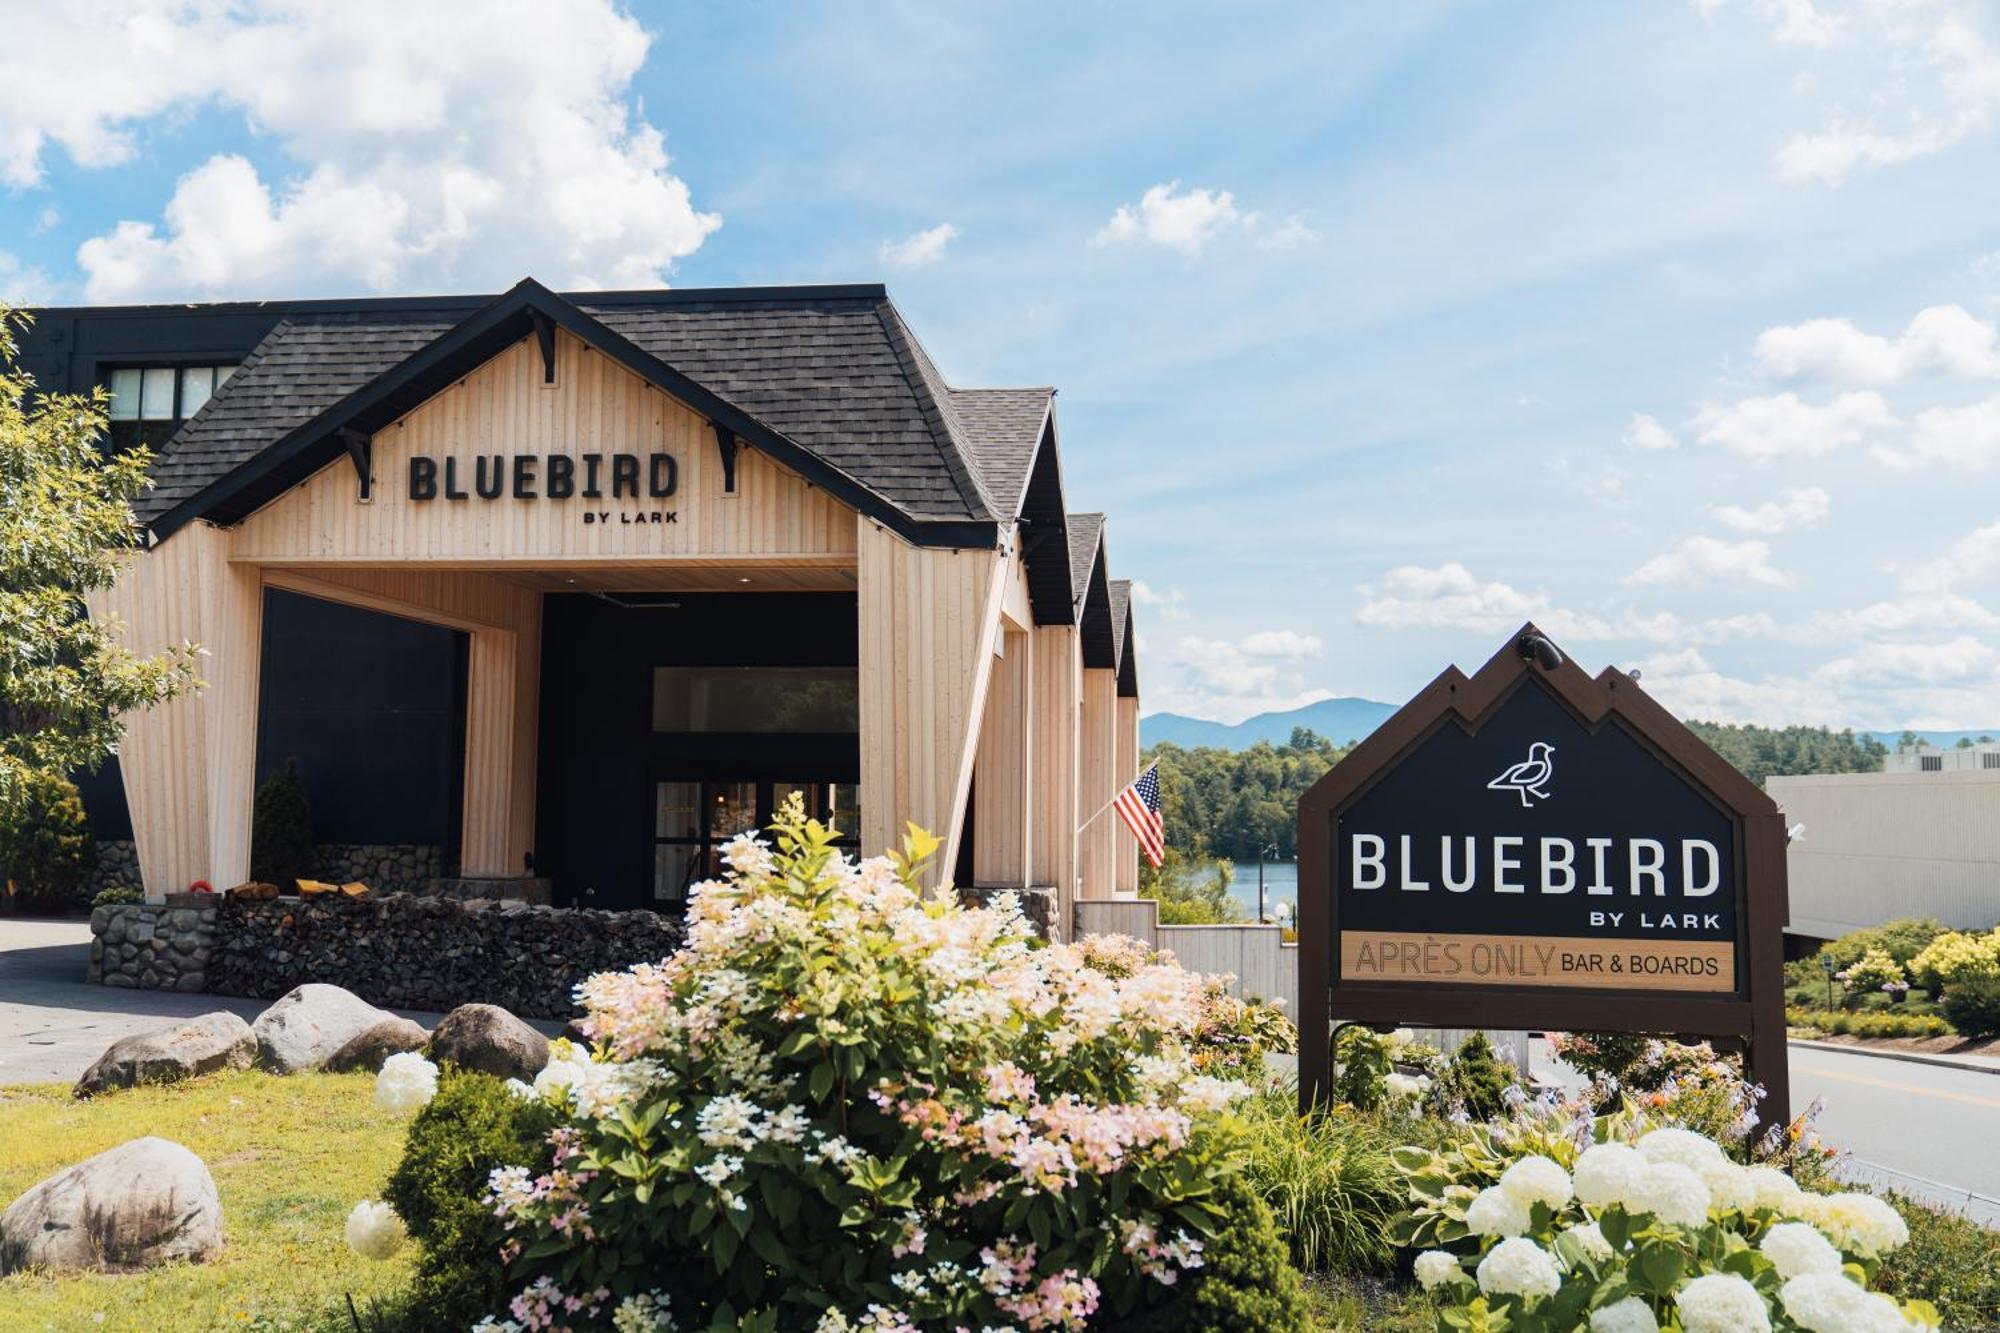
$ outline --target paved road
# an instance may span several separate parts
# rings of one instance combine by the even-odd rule
[[[1853,1154],[1846,1171],[1855,1179],[1890,1186],[1952,1204],[1990,1224],[2000,1224],[2000,1076],[1849,1053],[1793,1047],[1790,1060],[1794,1108],[1802,1109],[1817,1097],[1825,1104],[1816,1122],[1825,1138]]]
[[[269,1004],[264,1000],[101,987],[84,982],[90,936],[87,922],[0,919],[0,1085],[39,1082],[73,1082],[114,1040],[218,1009],[232,1011],[251,1022]],[[432,1028],[442,1015],[427,1011],[393,1010]],[[560,1023],[533,1021],[533,1025],[552,1035],[560,1030]]]
[[[1793,1111],[1797,1114],[1819,1097],[1824,1107],[1815,1121],[1823,1138],[1850,1154],[1841,1169],[1854,1182],[1889,1187],[1960,1210],[1988,1224],[2000,1226],[2000,1075],[1888,1059],[1876,1056],[1793,1046],[1790,1051]],[[1581,1085],[1581,1076],[1554,1058],[1543,1040],[1533,1042],[1533,1070],[1537,1077],[1570,1086]]]

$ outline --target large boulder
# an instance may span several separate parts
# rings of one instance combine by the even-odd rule
[[[507,1078],[531,1080],[547,1065],[550,1042],[544,1035],[508,1011],[495,1005],[474,1003],[459,1006],[441,1020],[431,1038],[431,1055],[434,1060]]]
[[[288,1074],[317,1068],[360,1033],[393,1016],[340,987],[321,983],[306,983],[295,988],[266,1009],[251,1026],[257,1042],[259,1065],[276,1073]]]
[[[430,1037],[421,1025],[409,1019],[391,1015],[357,1034],[323,1062],[321,1068],[327,1072],[345,1072],[355,1070],[376,1074],[389,1055],[422,1049]]]
[[[249,1025],[233,1012],[217,1011],[175,1026],[126,1037],[112,1044],[80,1078],[73,1091],[81,1097],[138,1084],[177,1081],[221,1069],[248,1069],[254,1062],[258,1044]]]
[[[20,1269],[132,1271],[175,1260],[202,1261],[220,1251],[223,1239],[221,1206],[213,1179],[202,1160],[186,1147],[154,1136],[122,1144],[42,1181],[15,1200],[0,1217],[0,1276]]]

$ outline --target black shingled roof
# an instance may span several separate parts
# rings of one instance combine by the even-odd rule
[[[1008,522],[1018,515],[1052,390],[963,390],[948,386],[881,287],[673,290],[572,295],[576,309],[918,521]],[[296,311],[275,326],[231,379],[162,449],[153,466],[155,488],[138,506],[148,522],[193,499],[289,435],[334,408],[485,307],[486,299],[440,298],[434,306],[409,298]]]

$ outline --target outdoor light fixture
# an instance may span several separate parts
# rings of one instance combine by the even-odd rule
[[[1565,659],[1559,649],[1545,636],[1538,633],[1529,633],[1522,636],[1516,643],[1517,650],[1524,659],[1533,661],[1546,670],[1554,670],[1562,665]]]

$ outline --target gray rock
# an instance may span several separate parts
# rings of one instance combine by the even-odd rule
[[[509,1012],[494,1004],[464,1004],[451,1011],[439,1024],[431,1040],[431,1055],[434,1060],[507,1078],[533,1079],[548,1063],[549,1039]]]
[[[390,1016],[359,1033],[326,1059],[321,1068],[328,1072],[359,1070],[371,1073],[378,1072],[389,1055],[422,1049],[430,1036],[420,1024],[405,1018]]]
[[[232,1012],[220,1011],[198,1017],[181,1025],[127,1037],[112,1044],[75,1084],[75,1094],[81,1097],[138,1084],[173,1082],[225,1068],[247,1069],[253,1064],[258,1046],[248,1024]]]
[[[276,1073],[288,1074],[316,1068],[360,1033],[391,1016],[341,987],[319,983],[308,983],[295,988],[265,1010],[251,1026],[257,1041],[259,1065]]]
[[[122,1144],[42,1181],[15,1200],[0,1217],[0,1276],[20,1269],[130,1271],[176,1260],[203,1261],[220,1251],[223,1239],[222,1211],[215,1185],[206,1165],[189,1149],[161,1138],[145,1137]]]

